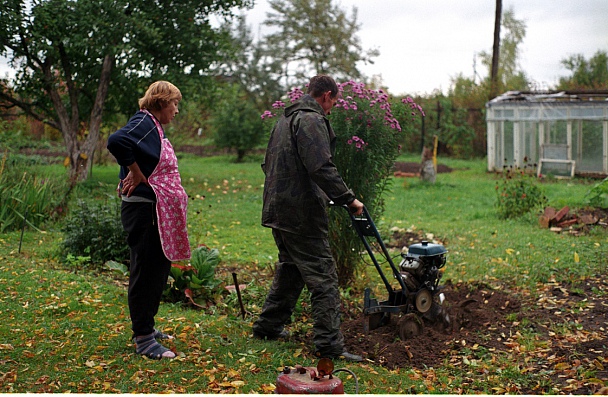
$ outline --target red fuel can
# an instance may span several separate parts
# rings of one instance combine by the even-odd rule
[[[288,367],[278,376],[275,393],[280,394],[344,394],[344,390],[342,382],[340,379],[332,375],[319,374],[317,369],[313,367],[308,367],[296,366],[295,370]]]

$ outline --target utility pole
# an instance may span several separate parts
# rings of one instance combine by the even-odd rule
[[[502,10],[502,0],[496,0],[496,7],[495,20],[494,33],[493,48],[491,70],[491,84],[490,95],[489,100],[493,99],[497,95],[498,83],[499,56],[500,50],[500,33]]]

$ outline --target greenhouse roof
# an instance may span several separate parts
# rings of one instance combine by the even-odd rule
[[[531,92],[509,91],[495,98],[486,104],[488,110],[486,116],[486,122],[503,121],[541,121],[564,120],[593,120],[597,121],[608,120],[608,90],[604,91],[570,91],[548,92]]]
[[[571,104],[584,105],[589,104],[604,105],[608,106],[608,90],[581,90],[577,91],[551,91],[537,92],[509,91],[496,97],[487,103],[487,107],[506,104],[527,104],[566,105]]]

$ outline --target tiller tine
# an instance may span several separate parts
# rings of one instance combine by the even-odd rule
[[[462,302],[460,303],[459,308],[463,310],[464,312],[469,313],[472,311],[467,307],[473,303],[477,303],[478,301],[475,299],[469,299]]]
[[[451,321],[449,313],[447,308],[441,304],[436,302],[433,302],[429,310],[425,314],[424,312],[423,318],[425,319],[436,327],[443,331],[447,329],[451,326]]]

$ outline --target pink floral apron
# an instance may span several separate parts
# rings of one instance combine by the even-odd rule
[[[174,150],[169,140],[164,138],[164,131],[161,125],[147,110],[142,110],[151,116],[155,123],[161,139],[161,149],[159,162],[153,172],[148,178],[148,182],[154,191],[157,199],[156,208],[160,237],[163,250],[167,258],[172,261],[177,261],[189,259],[191,255],[187,229],[187,212],[188,196],[182,186],[177,161]]]

